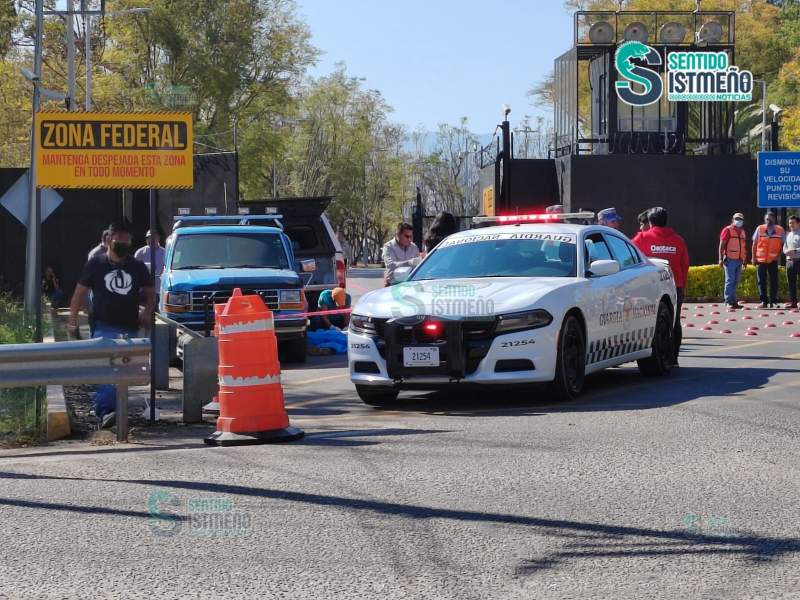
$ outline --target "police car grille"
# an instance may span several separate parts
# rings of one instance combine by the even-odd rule
[[[203,312],[207,301],[210,312],[213,312],[213,304],[218,304],[227,303],[234,290],[202,290],[191,292],[191,311]],[[256,290],[242,289],[242,295],[249,295],[258,294],[262,299],[270,310],[277,310],[279,307],[279,290]]]

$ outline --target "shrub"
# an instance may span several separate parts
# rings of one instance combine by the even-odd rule
[[[35,388],[0,388],[0,443],[20,444],[34,442],[42,436],[46,429],[46,387]],[[12,297],[0,294],[0,344],[29,343],[34,341],[35,334],[33,325],[26,319],[21,304]]]
[[[23,309],[20,303],[10,296],[4,294],[0,294],[0,344],[17,343],[26,343],[34,341],[34,329],[33,324],[26,321]]]
[[[686,298],[699,298],[723,300],[725,270],[717,265],[700,266],[690,267],[687,286],[685,293]],[[756,274],[757,268],[752,265],[748,265],[743,270],[737,290],[738,300],[749,300],[754,301],[759,299],[759,295]],[[778,282],[779,286],[778,295],[779,299],[784,299],[788,297],[788,285],[784,266],[779,268]]]

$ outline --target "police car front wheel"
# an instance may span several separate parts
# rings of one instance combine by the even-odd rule
[[[561,400],[572,400],[578,397],[584,387],[585,375],[586,343],[582,326],[578,318],[571,313],[565,319],[559,334],[556,372],[552,387],[554,394]]]

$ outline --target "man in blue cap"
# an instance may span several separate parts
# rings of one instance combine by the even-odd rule
[[[602,210],[598,212],[597,216],[599,224],[605,226],[618,230],[619,230],[622,218],[618,214],[615,208],[611,207]]]

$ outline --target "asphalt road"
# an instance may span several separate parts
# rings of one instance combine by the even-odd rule
[[[376,410],[359,403],[339,357],[318,357],[304,368],[286,369],[283,379],[290,420],[308,433],[302,441],[276,446],[208,448],[200,441],[211,427],[159,428],[139,432],[127,447],[64,443],[41,448],[0,451],[0,598],[459,598],[800,598],[800,511],[798,342],[787,337],[687,338],[680,368],[666,379],[644,379],[632,364],[590,377],[585,395],[575,403],[553,403],[543,387],[516,393],[403,394],[405,402],[394,410]],[[351,292],[376,286],[375,277],[350,277]]]

